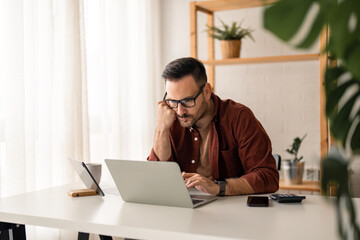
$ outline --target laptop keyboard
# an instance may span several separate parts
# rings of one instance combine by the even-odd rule
[[[193,204],[195,205],[196,204],[204,201],[205,200],[195,199],[191,199]]]

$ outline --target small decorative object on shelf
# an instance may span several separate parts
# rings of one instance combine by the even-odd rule
[[[291,144],[291,149],[286,149],[286,151],[292,155],[294,155],[293,158],[289,159],[284,159],[282,164],[284,165],[282,167],[284,180],[285,185],[301,184],[302,182],[303,175],[304,169],[304,165],[303,156],[299,157],[298,158],[298,153],[302,142],[306,136],[306,133],[301,139],[298,137],[295,138],[292,145]]]
[[[249,28],[241,28],[242,23],[237,23],[236,21],[232,22],[231,26],[226,24],[219,18],[222,24],[222,28],[207,25],[207,32],[212,38],[220,40],[221,49],[222,53],[223,59],[232,58],[239,58],[241,49],[241,42],[242,38],[248,37],[254,41],[255,41],[252,35],[253,30]]]

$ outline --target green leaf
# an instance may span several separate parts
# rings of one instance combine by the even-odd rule
[[[301,139],[298,137],[296,137],[293,141],[292,146],[291,144],[291,149],[286,149],[286,150],[289,154],[294,155],[294,157],[293,161],[298,162],[296,161],[300,161],[303,157],[297,158],[298,152],[300,148],[302,142],[306,136],[308,134],[305,134]]]
[[[335,117],[332,123],[331,128],[333,134],[336,139],[340,140],[343,146],[345,147],[346,140],[350,130],[352,123],[352,119],[350,118],[350,114],[357,99],[360,95],[360,92],[350,98]]]
[[[322,30],[325,23],[325,13],[324,13],[321,8],[320,11],[313,23],[313,24],[306,38],[298,45],[296,46],[299,48],[308,48],[312,46],[320,34],[321,30]]]
[[[355,109],[357,101],[355,95],[346,102],[342,109],[338,112],[338,104],[343,98],[349,88],[354,88],[354,84],[358,84],[358,90],[357,95],[360,95],[360,0],[279,0],[269,7],[265,8],[264,15],[264,27],[273,33],[282,40],[288,41],[294,37],[299,30],[312,4],[316,2],[320,6],[318,14],[315,17],[310,30],[301,43],[296,47],[305,48],[310,47],[320,33],[324,25],[329,25],[331,32],[323,53],[331,53],[331,58],[336,60],[343,66],[326,70],[325,78],[326,104],[326,112],[330,120],[331,131],[336,139],[341,141],[345,149],[349,146],[355,153],[360,153],[360,110]],[[339,152],[332,149],[329,155],[321,162],[322,168],[322,175],[321,184],[323,191],[326,191],[329,183],[334,183],[338,186],[336,203],[338,220],[338,231],[342,239],[360,239],[360,229],[356,222],[356,213],[349,195],[348,178],[348,162]],[[338,86],[338,78],[344,74],[349,74],[354,78]],[[348,212],[344,215],[341,203],[344,198]],[[294,149],[287,149],[287,152],[294,154]],[[342,225],[348,222],[350,226]],[[355,117],[350,114],[356,112]],[[351,21],[357,23],[351,25]],[[349,141],[345,146],[345,141]]]
[[[353,78],[338,86],[335,84],[337,83],[336,79],[341,76],[344,72],[342,68],[337,67],[333,69],[327,69],[326,74],[325,81],[325,85],[327,90],[326,109],[326,113],[329,118],[330,122],[330,127],[331,131],[335,138],[341,142],[344,147],[346,143],[345,141],[349,138],[351,150],[355,152],[359,153],[360,149],[360,140],[359,127],[360,123],[355,121],[356,117],[360,118],[360,113],[359,106],[355,104],[360,95],[360,81],[355,78]],[[342,97],[346,95],[349,89],[357,89],[352,98],[348,99],[342,109],[339,112],[337,108],[340,101],[341,101]],[[355,116],[350,116],[352,111],[356,113]],[[355,132],[349,132],[352,127]],[[347,135],[352,134],[349,136]]]
[[[350,31],[349,26],[349,21],[352,15],[356,17],[358,22],[360,19],[360,5],[358,0],[344,0],[339,2],[336,7],[329,9],[329,13],[328,18],[331,30],[331,35],[330,40],[331,46],[331,50],[337,57],[342,58],[346,58],[347,54],[351,53],[351,48],[348,47],[355,44],[353,43],[358,40],[360,36],[360,27],[358,23],[354,31]]]
[[[234,22],[233,21],[231,29],[229,33],[229,35],[236,35],[237,28],[237,24],[238,23]]]
[[[264,23],[263,21],[264,28],[270,31],[283,40],[286,41],[290,40],[298,31],[310,7],[314,0],[281,0],[276,3],[272,5],[265,9],[264,16]]]
[[[334,88],[336,88],[337,84],[337,80],[344,72],[344,70],[338,67],[334,68],[328,68],[326,69],[325,78],[325,90],[327,94],[328,95],[330,91]]]
[[[360,41],[357,41],[357,42],[353,47],[350,52],[346,57],[348,58],[344,60],[347,61],[345,62],[347,69],[349,69],[354,76],[355,78],[360,79]],[[360,19],[357,20],[360,21]],[[360,25],[360,23],[357,24]]]
[[[349,165],[349,161],[342,154],[337,146],[336,146],[331,149],[330,153],[321,161],[322,174],[321,183],[322,191],[328,193],[328,186],[336,183],[337,189],[336,191],[337,197],[335,202],[336,206],[338,221],[338,231],[342,239],[349,239],[348,236],[352,236],[351,239],[359,239],[360,235],[360,229],[356,222],[356,210],[349,194],[349,173],[348,169]],[[344,200],[346,204],[346,209],[348,210],[344,216],[348,216],[349,213],[350,227],[346,224],[344,229],[343,221],[348,219],[343,219],[343,209],[341,205],[341,200]]]
[[[222,29],[220,28],[215,26],[211,26],[207,25],[207,30],[206,30],[211,37],[215,39],[224,40],[238,40],[247,37],[251,38],[254,41],[253,37],[251,33],[254,30],[250,29],[242,28],[240,22],[239,24],[236,22],[232,22],[231,26],[230,26],[226,24],[220,19],[219,19],[222,25]]]
[[[329,91],[326,103],[326,113],[328,117],[333,116],[333,114],[336,114],[336,109],[337,105],[340,100],[344,95],[347,90],[355,84],[356,84],[356,81],[352,79],[340,85],[335,89],[331,91]]]
[[[337,147],[333,147],[330,152],[321,162],[322,172],[321,187],[324,192],[327,192],[329,184],[333,182],[337,183],[338,187],[337,195],[340,196],[340,195],[349,193],[348,182],[348,162],[342,155]]]

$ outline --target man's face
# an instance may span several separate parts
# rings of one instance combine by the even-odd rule
[[[167,92],[166,99],[181,100],[189,98],[194,98],[200,89],[191,75],[188,75],[177,81],[166,81],[166,90]],[[203,92],[201,92],[195,101],[195,106],[191,108],[186,108],[180,103],[178,103],[178,107],[173,109],[175,112],[179,122],[183,127],[190,127],[194,126],[199,119],[203,116],[206,110],[206,106],[207,106]]]

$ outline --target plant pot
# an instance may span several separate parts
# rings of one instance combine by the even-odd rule
[[[302,182],[304,170],[304,161],[296,162],[294,162],[288,159],[284,159],[282,163],[282,171],[284,180],[284,184],[287,185],[301,184]]]
[[[222,55],[223,59],[234,58],[239,58],[240,56],[241,44],[241,40],[220,40],[220,43]]]

